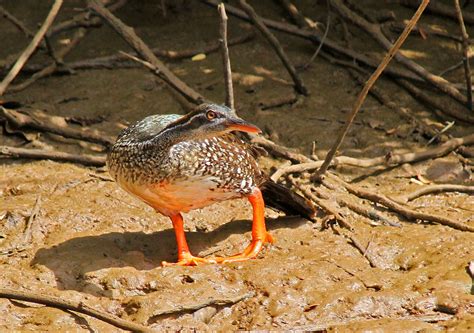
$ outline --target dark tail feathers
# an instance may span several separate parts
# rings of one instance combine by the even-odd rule
[[[316,212],[315,208],[311,202],[284,186],[276,183],[269,179],[260,186],[266,205],[281,211],[288,215],[299,215],[308,219],[313,220]]]

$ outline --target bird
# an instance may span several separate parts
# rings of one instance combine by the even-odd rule
[[[262,133],[257,126],[240,118],[233,109],[223,105],[204,103],[185,115],[169,114],[148,116],[123,130],[107,154],[107,165],[110,174],[120,187],[152,207],[159,213],[170,218],[174,229],[178,252],[178,261],[173,263],[163,261],[162,265],[194,266],[199,264],[236,262],[256,258],[265,243],[273,243],[273,238],[267,231],[265,223],[265,195],[272,206],[285,212],[310,217],[314,215],[314,208],[308,201],[285,187],[272,181],[260,169],[256,160],[256,154],[250,143],[239,136],[237,132],[252,133]],[[214,203],[243,197],[248,199],[253,209],[252,240],[243,252],[229,257],[203,258],[191,254],[184,231],[183,213],[208,206]]]

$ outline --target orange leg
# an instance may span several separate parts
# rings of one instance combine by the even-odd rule
[[[216,260],[211,259],[207,259],[193,256],[190,252],[187,243],[184,230],[184,226],[183,219],[181,214],[171,215],[170,218],[172,221],[175,233],[177,243],[178,253],[178,262],[174,263],[169,263],[165,261],[162,262],[162,266],[171,266],[175,265],[186,266],[195,266],[199,264],[206,263],[216,263]]]
[[[262,248],[264,243],[268,242],[273,244],[273,238],[266,230],[264,212],[265,207],[261,191],[257,189],[252,192],[248,197],[248,199],[252,205],[253,209],[252,239],[250,245],[240,254],[225,258],[215,258],[220,263],[243,261],[254,258],[256,257]]]

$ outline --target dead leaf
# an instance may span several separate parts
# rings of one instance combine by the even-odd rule
[[[263,77],[250,74],[232,73],[232,80],[237,82],[238,83],[243,86],[252,86],[261,82],[265,80],[264,79]]]
[[[200,53],[195,55],[190,59],[193,61],[201,61],[205,59],[206,59],[206,54],[202,53]]]

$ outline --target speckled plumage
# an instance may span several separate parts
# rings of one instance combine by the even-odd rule
[[[209,205],[215,202],[249,195],[264,179],[253,156],[245,143],[230,132],[208,137],[203,135],[196,138],[179,132],[179,121],[184,122],[188,116],[170,115],[152,115],[123,130],[110,152],[107,161],[110,173],[123,188],[149,204],[158,211],[169,216],[182,211],[184,212]],[[172,130],[167,129],[174,125]]]

